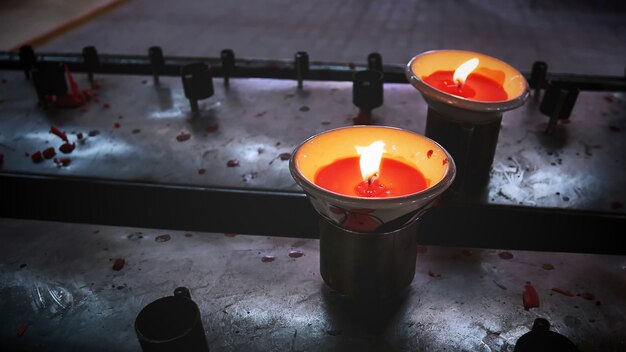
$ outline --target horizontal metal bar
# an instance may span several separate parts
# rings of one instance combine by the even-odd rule
[[[228,73],[229,77],[250,78],[296,79],[296,75],[294,61],[284,60],[249,59],[236,59],[234,69]],[[578,88],[582,91],[626,91],[626,77],[581,75],[572,74],[552,73],[548,72],[545,79],[566,87]],[[92,70],[92,73],[111,74],[152,75],[152,68],[148,56],[132,55],[113,55],[99,54],[100,65]],[[305,77],[306,80],[327,81],[351,81],[355,71],[368,69],[366,64],[311,61],[309,69]],[[224,72],[220,59],[207,57],[165,57],[165,63],[161,68],[159,74],[165,76],[179,76],[181,67],[186,64],[197,62],[204,62],[210,65],[213,76],[218,77],[224,77]],[[46,53],[37,53],[37,60],[44,62],[61,62],[66,63],[72,72],[89,72],[84,62],[82,54]],[[383,65],[385,83],[407,83],[404,65]],[[0,70],[22,70],[18,54],[10,52],[0,52]],[[524,72],[525,79],[530,79],[530,72]]]
[[[0,173],[0,217],[22,218],[55,221],[178,230],[233,233],[285,237],[318,238],[319,217],[303,194],[277,191],[227,189],[114,181],[108,180],[7,173]],[[449,201],[429,210],[419,219],[418,243],[428,245],[566,252],[613,254],[626,255],[626,247],[617,245],[619,236],[626,228],[626,216],[608,213],[517,206],[479,205]]]

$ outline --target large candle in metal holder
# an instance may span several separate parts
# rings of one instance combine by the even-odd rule
[[[529,96],[529,89],[526,79],[517,69],[498,59],[476,52],[457,50],[436,50],[425,52],[414,57],[407,64],[405,73],[408,80],[422,95],[428,105],[425,135],[437,141],[450,152],[456,162],[458,174],[451,190],[468,194],[479,194],[488,183],[497,144],[503,113],[521,106]],[[488,99],[467,97],[437,88],[426,82],[428,77],[439,71],[453,71],[472,58],[478,58],[478,64],[472,72],[482,79],[496,82],[506,94],[504,98]],[[480,93],[481,87],[473,87]]]
[[[440,196],[453,182],[456,171],[455,163],[450,154],[438,143],[417,133],[393,127],[359,125],[329,130],[311,137],[296,148],[290,160],[290,171],[297,184],[304,190],[309,200],[320,216],[320,273],[325,283],[331,288],[343,295],[356,298],[391,298],[407,288],[413,280],[416,262],[417,220]],[[315,183],[316,174],[324,167],[342,159],[357,156],[356,146],[368,145],[381,140],[385,145],[384,157],[393,159],[412,166],[422,173],[426,182],[426,188],[413,193],[398,196],[378,197],[365,197],[343,194],[323,188]],[[415,181],[407,178],[406,183]],[[380,178],[384,177],[382,168]]]

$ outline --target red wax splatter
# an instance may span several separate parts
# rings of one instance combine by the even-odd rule
[[[37,151],[31,155],[31,158],[34,163],[38,163],[42,161],[43,159],[43,157],[40,151]]]
[[[92,137],[96,136],[100,134],[100,131],[96,129],[97,130],[91,130],[88,134],[88,136]]]
[[[497,255],[502,259],[508,260],[513,258],[513,254],[509,252],[501,252]]]
[[[24,323],[20,323],[17,330],[16,336],[19,337],[23,336],[27,330],[28,326],[28,325]]]
[[[310,110],[311,109],[307,106],[301,106],[299,110],[299,111],[304,112],[306,112]]]
[[[604,98],[607,102],[612,103],[614,100],[613,96],[611,95],[605,95]]]
[[[121,126],[122,125],[118,122],[115,122],[114,124],[114,128],[120,128]]]
[[[77,134],[77,138],[78,140],[82,140],[83,138],[83,133],[81,132]]]
[[[559,293],[565,296],[572,297],[575,295],[571,292],[560,288],[552,288],[551,290],[555,292]]]
[[[365,112],[361,110],[360,110],[358,115],[352,118],[353,123],[357,125],[370,125],[372,122],[371,114]]]
[[[214,123],[206,128],[206,132],[211,133],[217,131],[219,127],[219,125],[218,123]]]
[[[125,264],[125,260],[122,258],[117,258],[114,262],[112,269],[116,271],[120,271],[124,266]]]
[[[526,282],[525,287],[525,289],[523,293],[523,304],[525,309],[528,310],[531,308],[539,307],[540,302],[539,297],[535,289],[530,282]]]
[[[110,108],[110,104],[109,103],[105,103],[104,105],[103,103],[103,108],[105,109],[109,109]]]
[[[417,253],[427,253],[428,249],[428,247],[424,245],[418,245],[416,249]]]
[[[623,207],[623,203],[619,202],[615,201],[617,202],[612,202],[611,204],[611,208],[615,210],[620,209],[624,208]]]
[[[595,297],[593,293],[588,292],[584,292],[584,293],[579,294],[579,296],[587,300],[594,300]]]
[[[71,159],[67,158],[57,159],[59,158],[54,158],[53,160],[57,165],[62,166],[64,167],[69,165],[71,161]]]
[[[192,237],[194,235],[191,233],[185,233],[184,236],[188,238]]]
[[[155,241],[158,242],[165,242],[170,240],[171,238],[172,237],[168,234],[163,234],[165,235],[160,235],[155,238]]]
[[[289,257],[294,258],[299,258],[303,256],[305,254],[302,251],[298,250],[290,250],[289,255]]]
[[[275,257],[270,255],[266,255],[261,258],[261,261],[265,263],[269,262],[273,262],[275,259]]]
[[[463,84],[459,86],[453,79],[454,71],[436,71],[430,75],[422,78],[423,81],[434,88],[444,92],[450,94],[469,99],[480,101],[506,101],[508,96],[502,85],[494,80],[479,73],[472,72]]]
[[[428,150],[427,153],[427,158],[428,158],[430,159],[433,153],[433,150]]]
[[[227,165],[229,167],[238,167],[239,165],[239,161],[236,159],[231,159],[233,160],[228,160]]]
[[[50,132],[56,135],[60,138],[66,142],[69,142],[66,134],[60,130],[56,127],[55,126],[51,126]]]
[[[385,186],[386,192],[379,196],[389,197],[400,196],[418,192],[426,188],[426,181],[422,173],[417,169],[400,161],[383,157],[380,166],[379,177],[376,181]],[[316,174],[314,179],[314,183],[321,187],[333,192],[351,196],[361,196],[356,189],[358,185],[364,182],[361,175],[358,156],[340,159],[319,169]]]
[[[268,111],[264,111],[256,114],[255,115],[254,117],[260,117],[264,116],[267,112]]]
[[[191,134],[190,133],[186,133],[182,132],[176,137],[177,141],[182,142],[189,140],[191,138]]]
[[[291,153],[281,153],[279,156],[280,159],[284,161],[286,161],[290,159],[291,155]]]
[[[49,148],[48,148],[43,151],[43,155],[46,159],[50,159],[56,155],[55,149],[51,147]]]
[[[431,277],[441,277],[441,274],[436,273],[430,270],[429,269],[428,274]]]
[[[198,170],[198,174],[202,175],[205,174],[206,170],[203,168],[199,169]]]
[[[64,153],[67,154],[71,153],[75,148],[75,143],[69,144],[71,143],[65,143],[59,147],[59,150]]]

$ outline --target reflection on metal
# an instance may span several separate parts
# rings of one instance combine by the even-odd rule
[[[543,317],[552,323],[551,329],[567,337],[583,351],[594,350],[600,345],[604,351],[620,351],[626,348],[622,332],[626,326],[624,256],[552,253],[427,246],[419,249],[414,278],[406,293],[394,300],[363,301],[344,298],[326,287],[319,273],[319,242],[315,240],[167,230],[0,219],[0,235],[4,239],[0,251],[0,349],[8,350],[65,350],[71,347],[80,350],[140,351],[140,347],[132,327],[133,321],[142,308],[157,298],[169,295],[177,287],[186,286],[199,307],[210,351],[355,351],[370,350],[393,351],[512,351],[517,340],[531,329],[536,318]],[[540,301],[539,307],[524,310],[522,294],[528,281],[536,288]],[[47,301],[46,309],[37,308],[37,286]],[[125,265],[118,271],[111,269],[117,257],[125,259]],[[61,302],[64,308],[49,299],[51,294],[72,299]],[[301,251],[304,255],[295,259],[289,256],[291,250]],[[276,257],[271,263],[261,261],[266,254]],[[157,236],[170,235],[169,241],[156,241]]]

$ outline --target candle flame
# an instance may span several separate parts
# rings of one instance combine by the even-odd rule
[[[472,58],[459,66],[455,71],[453,76],[453,80],[456,84],[460,86],[464,84],[467,77],[479,64],[479,58]]]
[[[384,152],[385,143],[381,141],[376,141],[368,146],[364,147],[359,146],[355,146],[357,152],[360,156],[360,166],[362,177],[364,181],[368,181],[374,177],[378,175],[380,163]]]

